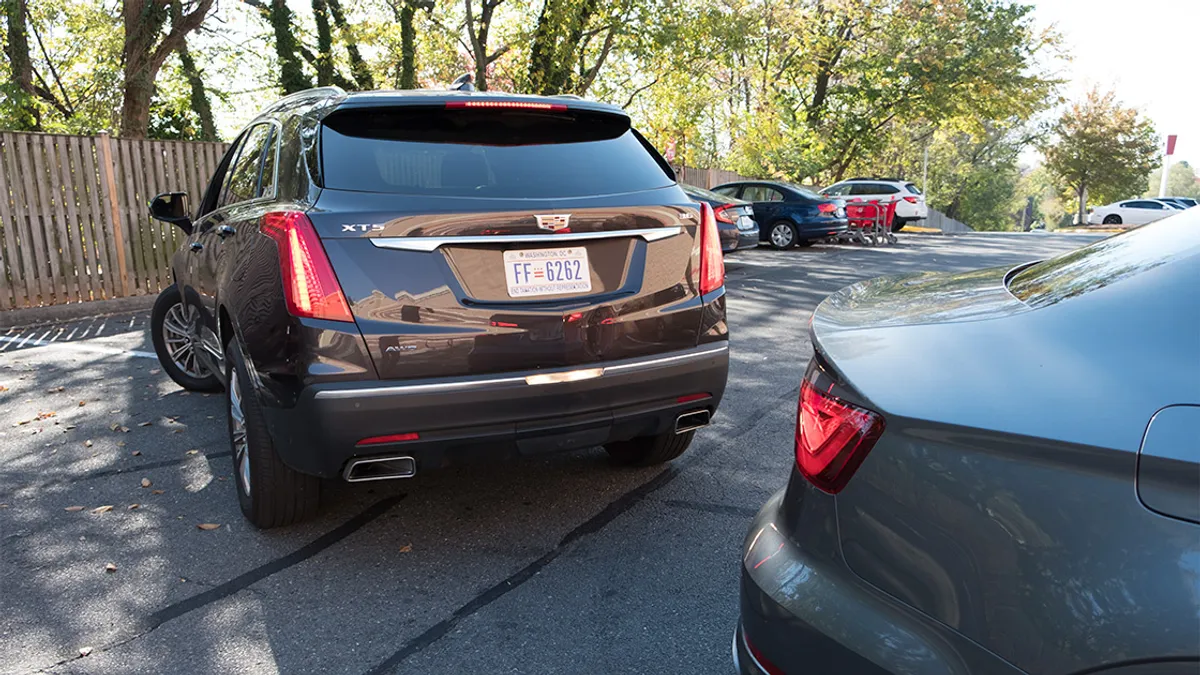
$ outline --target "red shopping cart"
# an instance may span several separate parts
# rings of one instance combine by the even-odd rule
[[[892,202],[882,205],[878,200],[862,201],[851,200],[845,207],[849,227],[845,240],[853,241],[867,245],[876,245],[896,242],[896,238],[891,232],[891,224],[895,216],[896,203]]]

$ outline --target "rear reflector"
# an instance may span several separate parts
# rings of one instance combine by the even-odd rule
[[[733,214],[727,212],[731,209],[737,208],[735,204],[724,204],[713,209],[714,216],[717,221],[729,224],[736,224],[736,220]]]
[[[838,207],[835,203],[826,202],[818,204],[818,211],[825,214],[832,213],[836,211]]]
[[[356,446],[363,446],[385,444],[419,440],[419,433],[403,433],[365,438],[357,442]]]
[[[700,256],[700,273],[699,290],[702,295],[718,290],[724,285],[725,272],[718,230],[712,208],[709,204],[701,202],[701,208],[700,243],[701,247]]]
[[[749,639],[745,634],[744,628],[741,636],[747,648],[759,669],[768,675],[784,675],[784,671],[768,659],[764,655]]]
[[[801,386],[795,434],[795,455],[798,469],[814,486],[830,494],[836,494],[846,485],[884,430],[885,422],[882,416],[872,411],[853,405],[818,389],[807,376]]]
[[[710,393],[696,393],[693,394],[681,396],[677,398],[677,403],[686,403],[711,397]]]
[[[560,111],[565,111],[569,109],[565,104],[536,102],[516,101],[468,100],[464,101],[448,101],[445,105],[445,109],[464,109],[468,108],[487,109],[514,109]]]
[[[286,211],[263,214],[260,225],[261,232],[274,239],[278,246],[285,299],[288,310],[293,316],[348,322],[354,320],[328,258],[308,217],[302,212]]]

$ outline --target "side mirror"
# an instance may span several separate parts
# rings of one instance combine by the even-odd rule
[[[178,226],[188,234],[192,233],[192,223],[188,214],[188,195],[184,192],[175,192],[171,193],[163,193],[156,196],[150,202],[149,207],[151,218]]]

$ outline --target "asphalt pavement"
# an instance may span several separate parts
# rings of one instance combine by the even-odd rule
[[[823,297],[845,285],[881,274],[982,268],[1046,257],[1096,240],[1092,235],[977,235],[951,237],[908,235],[892,247],[822,246],[785,252],[751,249],[726,258],[732,350],[729,386],[713,426],[701,431],[687,454],[667,467],[628,469],[611,466],[603,449],[425,473],[411,480],[353,486],[329,483],[319,519],[298,526],[259,532],[243,520],[237,507],[222,395],[187,394],[167,378],[154,358],[144,313],[13,330],[0,335],[0,673],[729,673],[729,644],[737,615],[739,554],[749,518],[790,475],[797,390],[811,351],[806,329],[811,311]]]

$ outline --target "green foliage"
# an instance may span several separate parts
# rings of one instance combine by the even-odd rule
[[[299,51],[299,44],[292,25],[292,13],[285,0],[272,0],[268,16],[273,30],[279,71],[278,78],[280,87],[288,94],[313,87],[312,82],[302,69]]]
[[[1166,196],[1200,198],[1200,183],[1197,183],[1197,177],[1193,168],[1185,160],[1171,165],[1168,174]],[[1158,196],[1162,172],[1160,167],[1151,173],[1148,180],[1148,187],[1142,196],[1153,197]]]
[[[1121,106],[1113,94],[1092,90],[1083,102],[1077,103],[1064,112],[1052,129],[1053,139],[1043,146],[1046,167],[1076,196],[1078,220],[1084,223],[1085,197],[1088,203],[1102,204],[1127,198],[1143,191],[1147,175],[1155,166],[1159,140],[1152,125],[1134,109]]]

